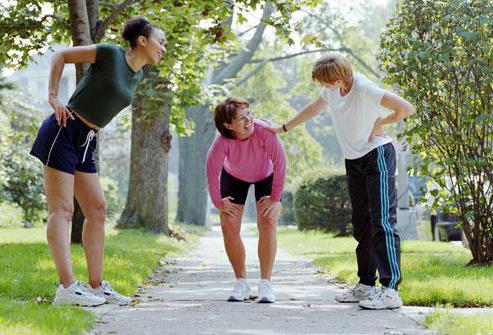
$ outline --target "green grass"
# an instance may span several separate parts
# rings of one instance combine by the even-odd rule
[[[425,306],[448,305],[458,307],[468,307],[493,306],[493,267],[465,267],[471,256],[469,250],[449,243],[425,241],[403,241],[401,261],[403,281],[400,287],[400,291],[405,304]],[[280,228],[278,236],[280,246],[294,253],[302,254],[310,258],[325,272],[346,283],[353,283],[357,281],[357,268],[355,256],[356,241],[351,238],[335,238],[331,235],[318,232],[302,232]]]
[[[431,314],[426,317],[425,324],[428,328],[436,329],[440,335],[493,335],[493,312],[488,312],[472,314],[460,314],[448,311],[439,311]]]
[[[52,302],[57,280],[55,269],[45,239],[45,228],[24,229],[0,229],[0,310],[0,334],[17,334],[22,333],[45,334],[82,334],[91,327],[95,320],[93,314],[79,308],[54,306],[50,304],[35,304],[37,298],[47,302]],[[156,267],[160,258],[185,251],[191,245],[162,235],[156,235],[137,230],[110,230],[107,235],[105,249],[104,273],[105,279],[111,282],[113,286],[123,294],[131,296],[135,293],[137,286],[146,280]],[[85,257],[81,246],[72,246],[72,260],[75,278],[87,281],[87,275]],[[197,236],[189,235],[191,241],[196,240]],[[189,231],[188,227],[178,229]],[[200,227],[194,233],[201,233]]]

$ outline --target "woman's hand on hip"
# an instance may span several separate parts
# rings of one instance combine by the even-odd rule
[[[74,120],[74,116],[72,114],[68,109],[66,106],[59,102],[58,98],[54,97],[53,97],[49,99],[49,102],[53,109],[55,113],[55,117],[58,125],[62,125],[66,128],[66,124],[67,118],[72,118],[70,119]]]

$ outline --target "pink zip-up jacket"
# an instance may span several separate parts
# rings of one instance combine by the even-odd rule
[[[271,195],[271,199],[275,201],[280,200],[284,184],[286,169],[286,159],[283,147],[275,134],[266,129],[266,123],[255,119],[253,132],[249,138],[245,140],[230,139],[220,135],[216,136],[208,152],[206,166],[206,172],[209,194],[215,207],[218,208],[222,205],[222,200],[220,190],[220,175],[222,168],[228,173],[236,178],[250,183],[254,183],[262,180],[273,174],[273,181]]]

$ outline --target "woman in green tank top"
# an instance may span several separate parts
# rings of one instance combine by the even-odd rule
[[[116,292],[109,283],[103,280],[103,262],[105,205],[93,154],[96,144],[95,133],[109,123],[114,116],[130,103],[137,83],[142,77],[142,67],[147,64],[157,64],[165,53],[165,36],[160,29],[152,25],[142,17],[135,17],[126,23],[122,36],[128,41],[130,46],[128,50],[112,44],[102,44],[68,48],[55,54],[52,60],[49,83],[49,102],[55,112],[44,121],[40,128],[31,153],[44,164],[44,184],[49,213],[47,231],[47,237],[60,282],[54,300],[55,304],[94,306],[105,303],[128,304],[132,301]],[[70,256],[69,225],[74,211],[73,200],[74,195],[80,205],[86,219],[83,232],[83,243],[87,261],[89,280],[89,287],[74,280]],[[90,68],[78,84],[69,102],[65,107],[58,99],[58,87],[65,63],[91,63]]]

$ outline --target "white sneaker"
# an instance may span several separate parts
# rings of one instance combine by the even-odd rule
[[[75,305],[91,307],[101,305],[105,303],[105,298],[96,296],[88,291],[81,282],[75,280],[70,286],[66,288],[61,284],[57,288],[53,304],[60,305]]]
[[[96,288],[88,287],[87,290],[94,295],[100,297],[105,298],[107,304],[114,304],[123,306],[124,305],[128,305],[132,302],[132,298],[124,296],[114,290],[110,284],[106,281],[102,281],[100,287]]]
[[[261,279],[259,284],[258,291],[259,299],[259,303],[274,303],[275,301],[275,297],[272,291],[271,285],[270,281],[265,279]]]
[[[362,300],[368,299],[375,294],[376,294],[376,290],[375,286],[369,286],[359,283],[358,283],[344,291],[342,294],[336,296],[334,300],[345,303],[356,303]]]
[[[366,300],[362,300],[359,302],[359,306],[366,309],[391,309],[400,308],[403,304],[401,299],[397,291],[393,289],[385,287],[381,287],[378,293]]]
[[[229,302],[235,302],[247,300],[251,299],[251,290],[249,285],[245,278],[240,278],[236,280],[236,281],[232,292],[228,299]]]

